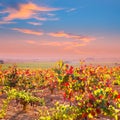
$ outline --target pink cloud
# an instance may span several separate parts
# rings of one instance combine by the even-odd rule
[[[61,37],[68,38],[76,40],[80,40],[86,42],[88,42],[92,40],[95,40],[97,38],[85,36],[79,35],[75,35],[68,33],[66,33],[63,31],[60,32],[51,33],[47,34],[53,37]]]
[[[53,17],[56,15],[52,13],[48,13],[47,15]]]
[[[39,26],[43,24],[42,23],[36,22],[29,22],[27,23],[35,26]]]
[[[14,24],[16,22],[4,21],[0,21],[0,24]]]
[[[84,46],[87,44],[83,43],[79,43],[74,41],[70,42],[72,41],[50,41],[46,40],[42,41],[28,40],[26,41],[25,42],[29,44],[33,44],[39,46],[37,45],[42,46],[40,45],[45,46],[54,46],[61,47],[62,46],[64,48],[69,48],[70,45],[70,48],[82,46]]]
[[[27,40],[26,43],[31,44],[36,44],[36,42],[32,40]]]
[[[38,51],[36,52],[41,51],[39,52],[45,51],[42,53],[48,54],[46,55],[50,55],[50,53],[58,55],[58,53],[62,55],[64,55],[70,53],[72,54],[70,55],[73,55],[77,53],[78,53],[79,49],[77,48],[86,46],[86,44],[82,43],[78,43],[74,41],[73,42],[69,41],[58,41],[42,40],[43,41],[35,40],[28,40],[23,42],[27,44],[25,45],[29,48],[31,48],[31,46],[34,50],[38,48]]]
[[[60,10],[59,8],[45,7],[36,5],[36,4],[30,2],[28,3],[20,4],[19,7],[19,9],[11,8],[9,8],[1,12],[2,13],[8,13],[8,16],[4,17],[4,20],[7,21],[13,20],[16,19],[27,19],[36,17],[37,14],[41,12],[46,12]]]
[[[56,21],[60,19],[56,17],[54,18],[48,18],[36,16],[33,17],[36,19],[42,21],[48,21],[46,20],[52,21]]]
[[[63,37],[68,38],[69,37],[68,34],[67,34],[63,32],[57,32],[53,33],[49,33],[50,36],[55,37]]]
[[[36,16],[33,17],[37,20],[44,21],[48,20],[46,19],[48,18],[38,16],[37,14]]]
[[[40,36],[38,35],[43,35],[43,32],[39,31],[37,31],[26,29],[16,28],[12,28],[12,30],[18,31],[22,33],[29,34],[36,35]]]

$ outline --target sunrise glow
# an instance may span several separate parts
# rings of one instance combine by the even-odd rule
[[[102,0],[98,1],[94,0],[70,0],[72,1],[66,0],[54,0],[52,1],[48,0],[44,1],[40,0],[1,0],[0,3],[0,58],[6,58],[4,57],[15,58],[22,58],[20,57],[29,58],[39,58],[43,57],[48,58],[72,58],[74,57],[79,59],[81,57],[100,57],[105,58],[103,57],[114,58],[120,58],[120,17],[119,13],[120,9],[120,1],[116,0]]]

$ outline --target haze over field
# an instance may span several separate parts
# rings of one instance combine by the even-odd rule
[[[120,0],[0,0],[0,59],[40,59],[44,60],[63,59],[69,59],[74,60],[72,59],[87,58],[99,58],[103,60],[111,58],[110,59],[119,61],[120,55],[120,17],[119,13],[120,9]]]

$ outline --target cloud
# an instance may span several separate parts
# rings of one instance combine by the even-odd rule
[[[60,20],[60,19],[56,17],[57,18],[48,18],[49,21],[56,21]]]
[[[78,10],[75,8],[70,8],[72,9],[69,9],[65,12],[72,12]]]
[[[4,11],[0,11],[0,14],[3,14],[8,13],[8,10],[2,10]]]
[[[48,19],[44,17],[40,17],[37,15],[33,17],[37,20],[44,21],[45,21]]]
[[[32,44],[36,44],[36,42],[32,40],[28,40],[24,42],[27,42],[25,43]]]
[[[16,28],[12,28],[12,30],[18,31],[22,33],[34,35],[39,35],[37,36],[43,35],[43,32],[39,31],[37,31],[26,29]]]
[[[36,16],[33,17],[36,19],[42,21],[49,21],[47,20],[52,21],[56,21],[60,19],[56,17],[54,18],[48,18]]]
[[[62,32],[49,33],[48,35],[49,35],[53,37],[63,37],[68,38],[69,36],[69,35],[62,31]]]
[[[27,19],[34,18],[38,19],[36,17],[38,14],[47,12],[61,10],[58,8],[47,7],[39,6],[31,2],[27,3],[22,3],[18,5],[18,8],[10,7],[9,7],[6,9],[0,12],[3,13],[8,13],[8,15],[7,16],[3,18],[4,19],[2,20],[9,21],[16,19]]]
[[[93,37],[84,36],[80,35],[74,35],[70,33],[66,33],[63,31],[60,32],[50,33],[47,34],[53,37],[61,37],[68,38],[76,40],[79,40],[84,42],[88,42],[92,40],[95,40],[95,38]]]
[[[39,26],[43,24],[42,23],[36,22],[29,22],[27,23],[35,26]]]
[[[52,13],[48,13],[47,15],[53,17],[56,15]]]
[[[4,21],[0,21],[0,24],[13,24],[17,22]]]
[[[33,44],[39,46],[37,45],[41,46],[39,45],[46,46],[50,46],[54,47],[52,46],[57,47],[62,47],[68,49],[69,49],[69,46],[71,48],[76,47],[83,46],[87,45],[85,43],[81,43],[74,41],[70,42],[72,41],[52,41],[46,40],[42,41],[28,40],[26,41],[25,42],[29,44]]]

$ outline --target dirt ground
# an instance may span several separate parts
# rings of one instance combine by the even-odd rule
[[[55,90],[53,95],[51,95],[49,90],[47,89],[46,89],[42,92],[44,93],[36,93],[36,96],[40,97],[44,97],[46,105],[44,106],[28,106],[27,112],[22,111],[22,106],[19,104],[17,105],[15,100],[11,101],[8,107],[7,112],[7,113],[4,119],[0,119],[3,120],[38,120],[39,116],[39,111],[42,110],[43,112],[50,108],[51,107],[53,107],[56,102],[59,101],[59,103],[63,103],[64,102],[63,100],[62,91],[60,92],[59,93],[56,89],[56,93]],[[5,94],[1,94],[3,95],[0,95],[0,109],[1,109],[3,101],[6,97]],[[96,119],[93,120],[112,120],[114,119],[100,117]],[[114,88],[119,91],[120,94],[120,87],[116,85]]]
[[[17,105],[15,100],[12,100],[8,106],[7,113],[4,119],[0,119],[3,120],[38,120],[39,116],[39,111],[42,110],[43,112],[49,108],[54,106],[54,105],[58,100],[61,103],[63,103],[63,98],[61,93],[59,92],[55,93],[55,91],[53,95],[50,94],[50,90],[49,92],[48,89],[45,89],[43,93],[38,93],[40,92],[36,93],[37,98],[38,97],[44,97],[45,101],[45,106],[31,106],[29,105],[27,109],[27,112],[23,111],[22,110],[22,105],[18,104]],[[1,94],[3,95],[0,95],[0,109],[1,109],[3,102],[3,101],[6,97],[5,94]]]

